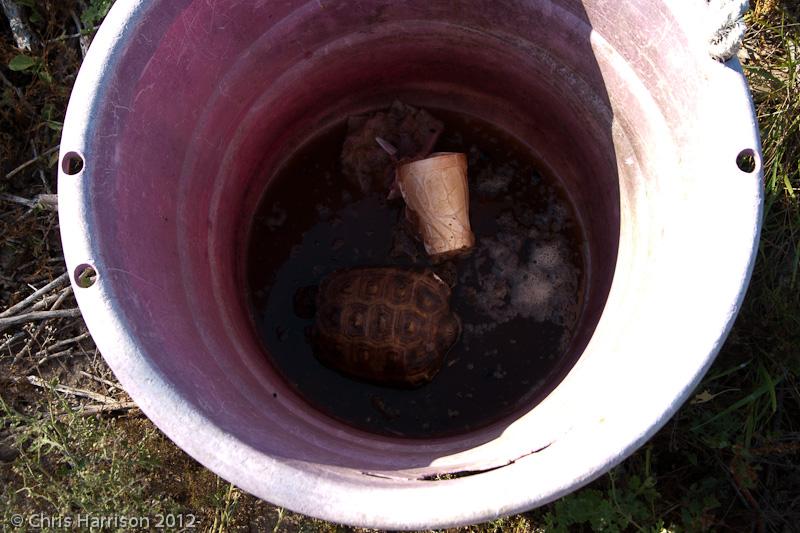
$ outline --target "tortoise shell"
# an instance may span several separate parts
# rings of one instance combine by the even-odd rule
[[[323,363],[350,376],[379,384],[403,387],[414,387],[429,382],[440,370],[447,352],[460,335],[460,322],[449,306],[450,288],[429,270],[419,271],[395,267],[360,267],[336,271],[323,279],[316,297],[316,318],[312,331],[315,354]]]

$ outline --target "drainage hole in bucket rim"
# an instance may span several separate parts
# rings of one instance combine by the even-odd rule
[[[84,168],[84,158],[79,152],[71,151],[66,153],[62,161],[62,169],[65,174],[73,176],[80,173]]]
[[[74,270],[74,280],[77,285],[82,288],[89,288],[96,282],[98,275],[94,267],[88,264],[81,264]]]
[[[757,166],[756,155],[754,150],[750,149],[744,149],[737,155],[736,162],[739,169],[744,172],[748,173],[752,173],[756,170]]]

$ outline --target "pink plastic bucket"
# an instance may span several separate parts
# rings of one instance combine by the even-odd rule
[[[99,274],[93,286],[74,288],[91,333],[112,369],[145,413],[173,440],[210,469],[257,496],[299,512],[342,523],[396,529],[449,526],[487,520],[547,503],[603,474],[649,438],[686,399],[712,361],[733,322],[749,278],[760,221],[759,141],[749,94],[736,62],[721,64],[707,57],[703,34],[695,27],[706,2],[496,1],[356,1],[119,0],[99,32],[74,87],[61,144],[60,215],[67,264],[76,277],[90,264]],[[252,327],[244,293],[243,259],[249,222],[272,172],[306,138],[347,114],[383,106],[395,98],[476,115],[508,131],[527,144],[569,193],[587,236],[589,271],[584,311],[569,356],[577,363],[552,383],[552,393],[487,428],[442,439],[397,439],[361,432],[316,411],[294,393],[273,369]],[[757,171],[745,173],[735,163],[741,151],[756,156]]]

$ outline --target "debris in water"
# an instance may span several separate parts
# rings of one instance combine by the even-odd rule
[[[365,193],[371,191],[390,192],[394,178],[395,162],[424,157],[429,154],[443,130],[443,123],[424,110],[415,108],[396,100],[388,110],[366,115],[353,116],[348,119],[348,132],[342,147],[340,159],[343,173],[346,180]],[[395,156],[390,156],[376,141],[376,137],[383,139],[392,145],[396,150]]]
[[[481,239],[472,258],[472,267],[462,272],[460,284],[465,287],[463,294],[487,320],[477,324],[464,324],[465,339],[486,335],[499,325],[520,318],[552,323],[566,328],[569,333],[577,318],[579,303],[575,296],[580,289],[581,269],[574,255],[575,251],[568,235],[562,232],[562,228],[569,223],[570,214],[554,199],[548,203],[548,209],[533,216],[529,227],[520,224],[511,212],[506,211],[496,218],[497,230],[494,236],[486,236]]]
[[[406,217],[414,226],[421,237],[427,253],[437,261],[463,254],[475,245],[475,237],[470,227],[469,212],[469,192],[467,178],[467,160],[463,153],[437,153],[428,158],[401,165],[397,171],[399,188],[406,203]]]

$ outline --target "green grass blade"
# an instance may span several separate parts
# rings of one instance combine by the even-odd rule
[[[772,382],[763,384],[751,393],[722,411],[707,420],[692,427],[691,430],[694,431],[722,417],[747,405],[755,401],[760,397],[772,390],[774,391],[774,387],[781,381],[780,378],[777,382],[773,383]]]

